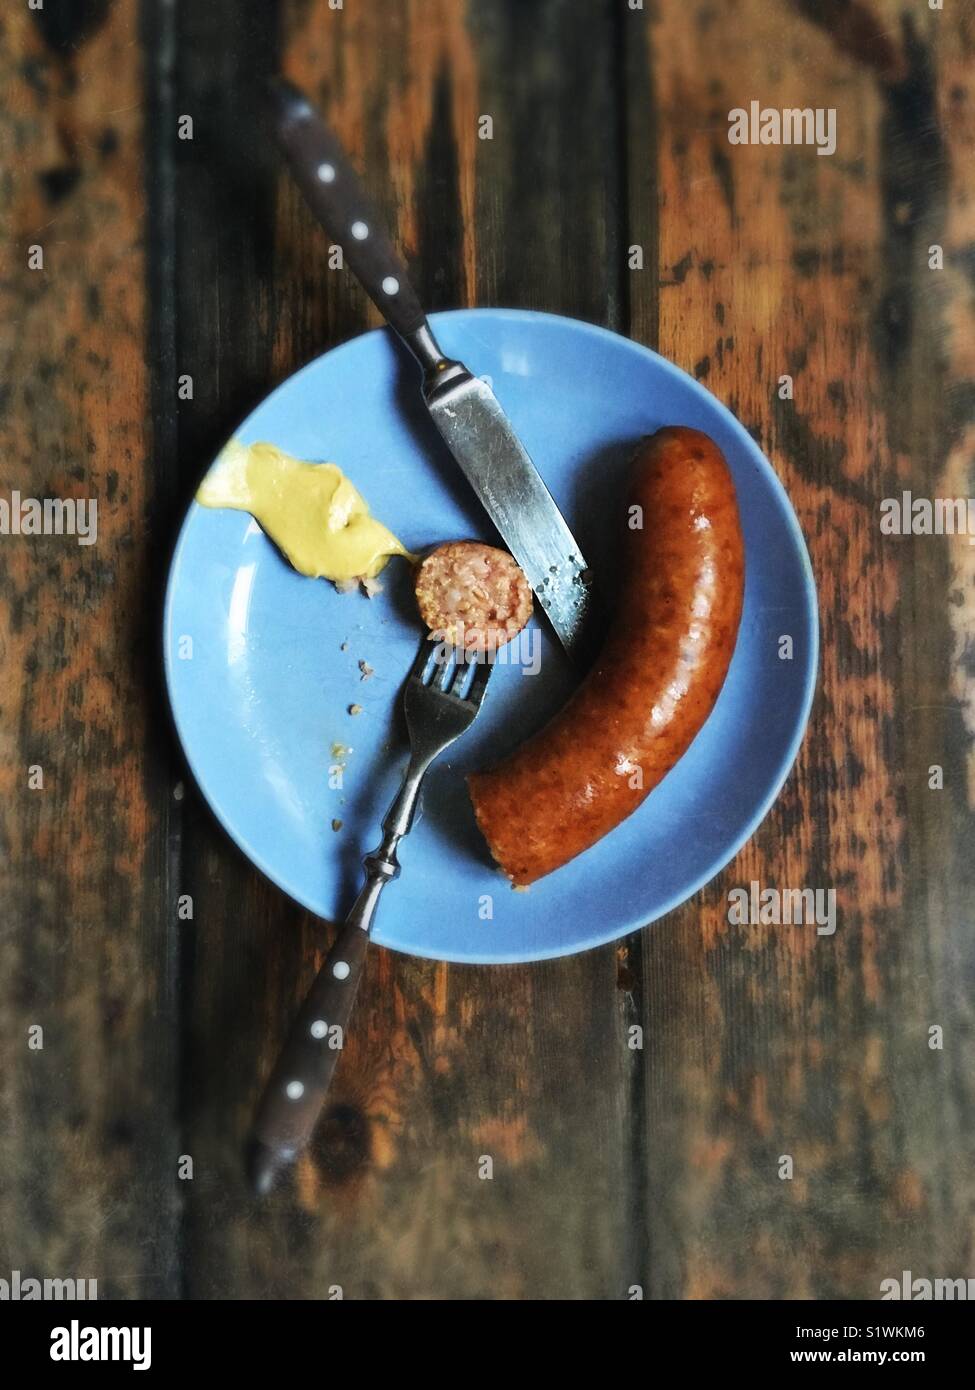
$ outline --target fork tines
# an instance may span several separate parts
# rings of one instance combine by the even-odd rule
[[[409,675],[425,686],[479,706],[484,695],[493,666],[492,654],[475,655],[456,648],[445,642],[423,638]]]

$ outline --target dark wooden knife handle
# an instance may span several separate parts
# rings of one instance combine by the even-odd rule
[[[293,174],[313,213],[343,250],[344,260],[392,327],[405,337],[416,332],[425,323],[425,316],[402,261],[371,209],[360,179],[338,140],[302,92],[288,81],[278,78],[269,84],[272,119],[277,140],[288,159]]]
[[[263,1094],[254,1123],[247,1162],[252,1184],[262,1195],[270,1189],[277,1174],[292,1163],[311,1138],[344,1042],[346,1030],[362,975],[369,937],[355,912],[341,928],[297,1016]]]

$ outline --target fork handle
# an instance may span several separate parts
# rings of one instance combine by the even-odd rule
[[[412,758],[400,789],[383,822],[383,840],[377,849],[365,857],[366,881],[327,956],[300,1009],[262,1095],[254,1123],[247,1156],[250,1181],[261,1196],[270,1190],[278,1174],[292,1164],[309,1142],[316,1125],[344,1042],[349,1020],[361,980],[370,931],[382,888],[401,873],[396,851],[398,843],[411,828],[423,778],[430,761]]]
[[[355,907],[337,936],[296,1017],[264,1091],[255,1119],[248,1157],[249,1173],[254,1190],[263,1195],[271,1189],[278,1174],[293,1163],[309,1141],[317,1123],[344,1042],[347,1028],[362,976],[369,934],[359,922]],[[367,884],[359,900],[371,889]],[[378,896],[380,884],[372,890]]]

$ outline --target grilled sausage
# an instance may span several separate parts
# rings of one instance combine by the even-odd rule
[[[517,887],[530,884],[585,851],[632,813],[686,751],[716,702],[733,654],[743,601],[744,553],[733,481],[721,452],[708,436],[690,428],[670,426],[643,441],[635,456],[626,510],[616,522],[623,555],[623,587],[598,660],[567,704],[548,724],[493,770],[474,773],[467,779],[477,821],[497,862]]]
[[[430,637],[478,653],[495,651],[516,636],[526,624],[532,613],[531,589],[523,572],[508,552],[478,542],[466,541],[441,545],[428,554],[419,567],[415,583],[415,592],[422,619],[431,630]]]

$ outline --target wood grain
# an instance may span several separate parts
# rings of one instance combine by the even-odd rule
[[[258,1086],[325,945],[326,931],[267,887],[195,812],[184,867],[196,908],[187,1143],[200,1164],[186,1214],[188,1289],[194,1295],[325,1297],[335,1284],[349,1297],[621,1297],[632,1281],[629,1237],[632,1059],[623,1034],[627,1002],[617,989],[617,952],[612,948],[560,963],[489,970],[448,967],[374,950],[319,1138],[290,1187],[260,1208],[244,1189],[239,1152]],[[611,321],[618,273],[606,249],[617,176],[600,140],[613,119],[611,7],[582,29],[571,21],[571,6],[497,7],[468,25],[462,5],[443,3],[333,10],[324,2],[282,7],[280,45],[282,69],[319,100],[364,173],[371,194],[396,232],[428,308],[480,301],[536,305]],[[206,422],[180,431],[183,466],[198,473],[217,438],[236,423],[231,403],[259,392],[263,372],[278,379],[317,352],[375,322],[375,313],[346,275],[324,269],[327,242],[287,178],[269,173],[258,212],[253,187],[233,184],[212,143],[239,120],[234,92],[273,68],[271,42],[246,47],[223,91],[210,90],[193,162],[176,176],[185,237],[198,251],[194,275],[180,286],[179,355],[212,354],[226,304],[247,304],[234,326],[236,349],[220,360],[218,393],[193,403]],[[228,13],[219,8],[181,18],[180,51],[202,53]],[[178,105],[200,103],[205,64],[190,57],[179,65]],[[494,116],[494,141],[478,141],[477,118]],[[494,1159],[493,1180],[477,1176],[484,1154]],[[254,230],[273,226],[266,244]]]
[[[176,1105],[175,915],[167,878],[168,775],[164,745],[149,746],[151,726],[162,717],[155,674],[152,589],[159,556],[152,519],[156,494],[149,454],[141,90],[137,32],[130,8],[81,5],[36,11],[11,6],[3,20],[4,115],[0,118],[3,176],[1,311],[4,386],[0,427],[0,496],[97,499],[97,543],[81,546],[71,535],[0,536],[0,897],[2,901],[0,1031],[2,1036],[0,1164],[3,1174],[0,1266],[29,1276],[97,1279],[100,1297],[167,1296],[177,1288],[177,1136],[170,1121]],[[28,1028],[42,1026],[44,1050],[28,1050]],[[27,269],[30,246],[43,247],[43,269]],[[31,767],[40,768],[44,787],[30,790]]]
[[[643,145],[660,149],[659,291],[632,277],[633,304],[659,293],[659,348],[731,405],[773,459],[801,518],[819,583],[823,641],[819,698],[798,767],[766,823],[730,868],[700,898],[645,935],[653,1297],[878,1297],[880,1280],[905,1268],[966,1275],[972,1263],[970,1145],[971,1009],[956,986],[958,969],[970,976],[973,954],[964,914],[972,867],[963,846],[972,824],[964,771],[970,742],[962,727],[971,576],[952,575],[949,558],[965,541],[880,535],[879,502],[904,487],[937,496],[946,468],[965,495],[964,440],[970,441],[970,372],[946,395],[951,316],[966,297],[959,203],[971,197],[970,127],[950,156],[939,103],[967,110],[969,83],[959,84],[959,54],[971,51],[968,21],[891,4],[819,7],[746,0],[732,8],[664,3],[628,42],[646,45],[659,104]],[[808,928],[729,927],[727,889],[756,879],[767,886],[836,888],[840,926],[832,938]],[[832,158],[806,148],[730,146],[727,113],[755,99],[770,107],[835,107],[840,141]],[[928,244],[950,237],[956,253],[946,281],[928,268]],[[946,791],[928,790],[928,767],[944,765]],[[780,1154],[794,1157],[795,1179],[783,1182],[776,1171]],[[945,1051],[929,1049],[927,1029],[945,1026]],[[778,399],[781,375],[793,376],[795,400]]]
[[[876,1298],[884,1276],[967,1277],[973,1272],[972,1061],[975,552],[964,537],[882,536],[878,503],[906,487],[923,496],[966,496],[973,490],[975,33],[970,9],[886,0],[658,0],[638,10],[621,0],[393,0],[385,5],[288,0],[258,5],[86,2],[4,13],[1,65],[8,97],[0,124],[0,495],[98,497],[99,541],[0,536],[0,1027],[0,1272],[98,1278],[101,1297],[622,1299],[637,1284],[646,1298]],[[276,162],[259,120],[261,81],[281,69],[320,100],[359,164],[430,308],[479,303],[525,306],[592,320],[657,347],[732,406],[772,460],[798,511],[818,579],[824,652],[813,720],[796,769],[766,822],[726,872],[679,912],[616,947],[529,967],[453,967],[375,951],[326,1121],[291,1184],[261,1204],[244,1187],[240,1148],[263,1075],[330,936],[239,856],[192,788],[168,725],[157,661],[160,589],[176,520],[213,453],[269,388],[310,357],[378,322],[348,273],[327,270],[327,241]],[[729,925],[727,890],[751,882],[837,890],[838,931]],[[838,151],[728,144],[728,111],[750,103],[836,108]],[[27,270],[28,246],[44,245],[44,271]],[[193,919],[176,921],[176,895],[192,897]],[[44,1051],[26,1048],[31,1024],[45,1027]],[[632,1023],[644,1027],[644,1052],[625,1046]],[[945,270],[928,269],[930,244],[944,246]],[[193,377],[193,399],[177,398],[178,376]]]

